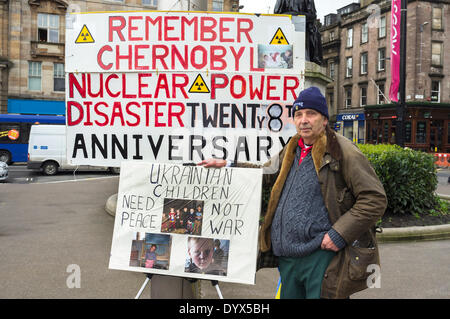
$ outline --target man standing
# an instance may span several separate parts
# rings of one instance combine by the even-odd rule
[[[263,258],[259,258],[260,267],[279,267],[282,285],[280,298],[346,298],[355,292],[367,288],[368,265],[379,264],[379,257],[375,234],[375,224],[384,213],[387,203],[386,197],[383,187],[370,163],[357,147],[347,139],[331,130],[328,125],[328,110],[325,98],[317,87],[311,87],[301,92],[292,107],[292,113],[297,132],[279,154],[262,167],[269,167],[277,173],[264,175],[264,185],[272,188],[267,211],[260,229],[260,248]],[[222,167],[231,163],[221,160],[211,159],[198,163],[207,167]],[[241,167],[257,167],[255,164],[233,164]]]

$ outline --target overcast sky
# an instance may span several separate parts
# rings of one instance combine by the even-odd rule
[[[324,19],[322,18],[326,15],[330,13],[336,13],[336,10],[354,2],[356,3],[360,2],[357,0],[316,0],[314,1],[317,12],[317,16],[323,24]],[[244,5],[244,8],[240,10],[240,12],[255,13],[273,13],[274,7],[276,3],[276,0],[240,0],[240,5]]]

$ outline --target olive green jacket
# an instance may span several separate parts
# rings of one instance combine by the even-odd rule
[[[369,265],[379,265],[379,256],[375,233],[375,225],[384,213],[387,205],[387,198],[383,187],[374,170],[367,159],[351,141],[327,127],[326,131],[313,145],[312,156],[320,185],[324,201],[327,208],[332,226],[342,237],[346,243],[346,247],[338,252],[326,270],[322,283],[321,297],[326,298],[345,298],[354,293],[368,287],[366,280],[374,268],[368,269]],[[300,135],[293,136],[278,156],[265,164],[264,185],[273,185],[266,214],[260,229],[259,243],[261,252],[266,254],[271,253],[271,224],[289,171],[295,157],[295,152]]]

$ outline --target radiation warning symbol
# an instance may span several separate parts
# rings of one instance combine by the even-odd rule
[[[189,93],[210,93],[210,91],[204,80],[200,74],[199,73],[189,90]]]
[[[86,25],[84,25],[81,30],[75,42],[76,43],[93,43],[95,42],[90,31],[88,29]]]
[[[278,28],[270,43],[270,45],[287,45],[289,44],[284,34],[281,29],[282,28]]]

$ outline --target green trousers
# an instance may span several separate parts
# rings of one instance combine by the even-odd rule
[[[325,272],[329,264],[336,253],[332,251],[324,250],[320,250],[320,249],[304,257],[279,257],[279,268],[281,279],[281,286],[280,299],[320,299],[322,280]]]

